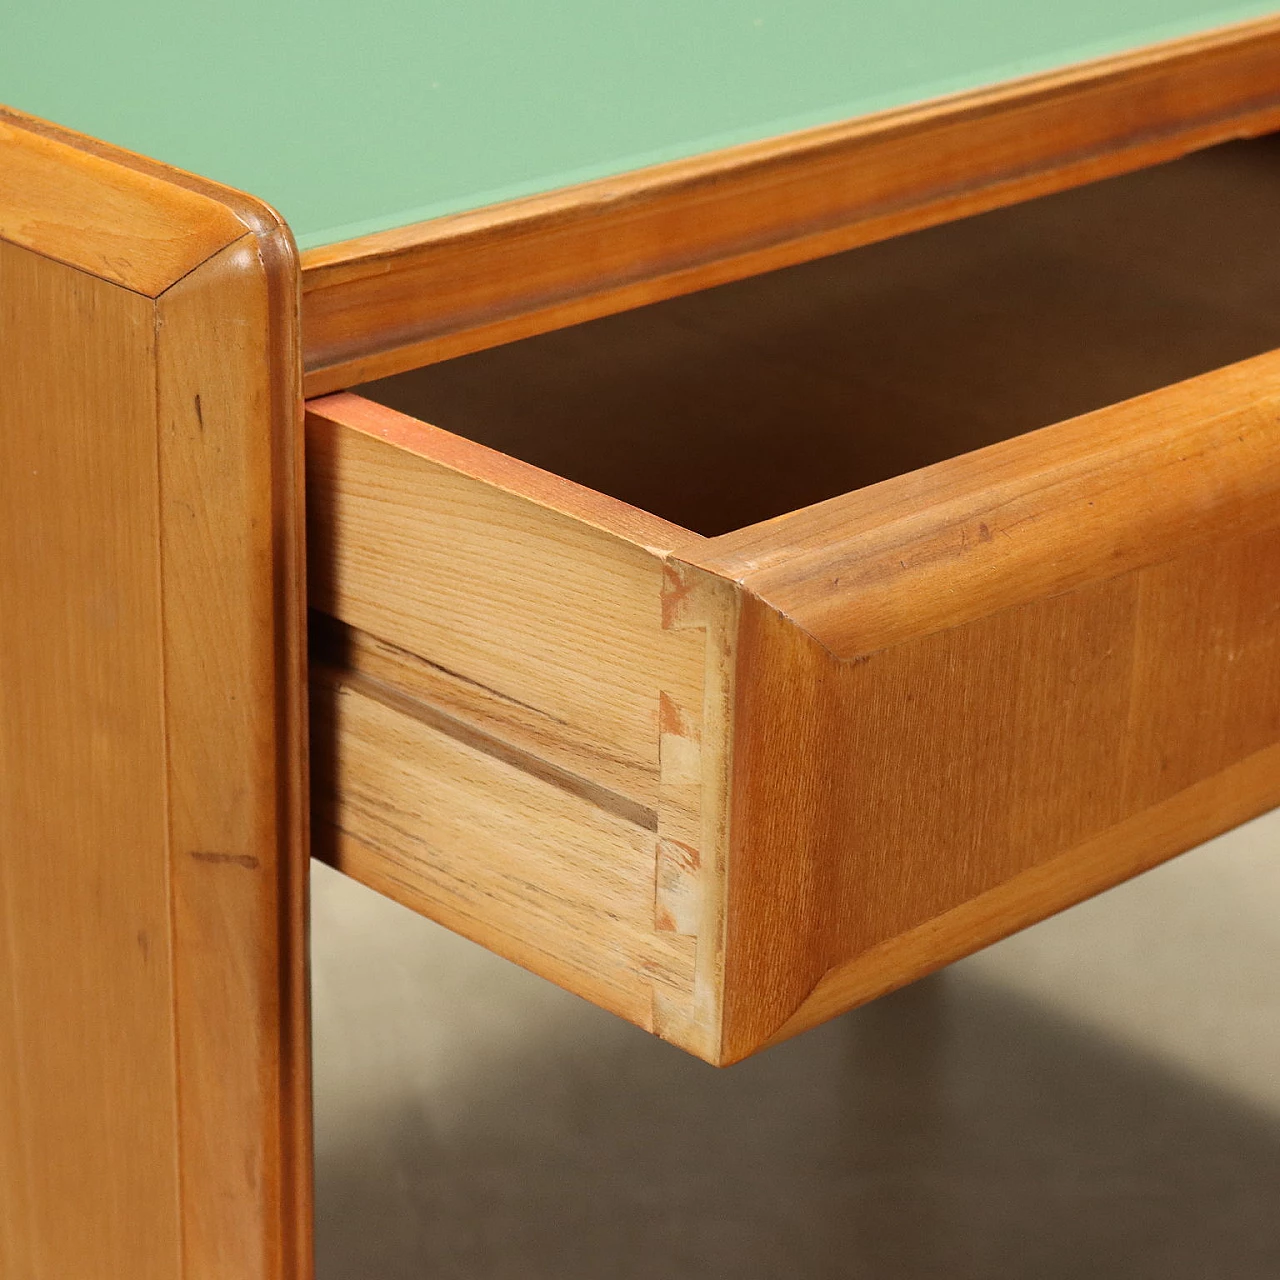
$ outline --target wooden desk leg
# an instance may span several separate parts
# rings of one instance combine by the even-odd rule
[[[0,1274],[8,1280],[305,1280],[311,1267],[309,1074],[305,938],[306,882],[304,674],[296,254],[288,231],[270,210],[244,197],[18,115],[0,113]]]

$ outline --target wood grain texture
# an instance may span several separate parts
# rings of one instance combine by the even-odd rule
[[[740,599],[732,584],[670,558],[664,567],[662,628],[673,641],[695,641],[694,653],[702,657],[701,683],[683,698],[676,682],[663,675],[659,696],[659,790],[654,909],[654,925],[658,930],[686,938],[694,944],[692,986],[673,993],[655,984],[652,1031],[718,1064],[722,1057],[722,1014],[733,763],[733,734]]]
[[[0,1015],[0,1267],[14,1278],[228,1276],[302,1280],[310,1274],[310,1123],[305,931],[306,840],[297,260],[288,234],[267,209],[188,177],[167,186],[162,167],[9,114],[0,124],[0,172],[23,178],[17,200],[0,195],[0,576],[7,605],[0,613],[0,903],[5,979]]]
[[[74,145],[72,140],[27,128],[27,117],[0,109],[0,234],[5,240],[118,285],[153,298],[245,231],[244,226],[227,206],[144,171],[122,166],[119,160]]]
[[[594,795],[536,773],[458,736],[377,687],[320,669],[314,675],[317,853],[348,874],[641,1026],[651,1027],[654,986],[687,990],[692,984],[692,944],[654,928],[654,830],[596,802]]]
[[[0,1218],[7,1276],[28,1277],[133,1275],[166,1279],[181,1274],[176,1076],[168,888],[161,618],[155,583],[159,515],[155,455],[153,307],[148,300],[6,243],[0,245],[0,297],[6,390],[0,400],[4,609],[0,611],[0,752],[5,1001],[0,1103],[15,1141],[6,1147]],[[106,410],[111,433],[91,430]],[[60,510],[68,517],[57,523],[42,513]]]
[[[315,594],[344,621],[328,644],[337,673],[317,687],[317,755],[330,759],[317,800],[339,867],[716,1063],[729,1063],[1106,887],[1280,801],[1280,468],[1280,355],[1271,353],[713,540],[646,523],[643,514],[349,395],[326,400],[311,420],[315,564],[331,566]],[[586,742],[613,715],[612,749]],[[592,904],[596,876],[621,877]],[[555,699],[568,714],[534,717]],[[664,953],[656,933],[685,949]]]
[[[775,1032],[769,1043],[774,1044],[897,988],[1116,884],[1245,822],[1275,803],[1280,765],[1280,746],[1270,746],[1107,830],[1067,852],[1037,864],[993,888],[828,970],[793,1015]]]
[[[1273,354],[706,544],[698,563],[739,583],[745,595],[740,643],[724,1015],[724,1059],[733,1060],[834,1010],[839,998],[888,990],[907,952],[914,976],[999,937],[1000,918],[964,903],[1000,901],[1024,923],[1068,904],[1071,867],[1081,867],[1073,901],[1280,801],[1280,774],[1248,766],[1238,773],[1243,787],[1217,815],[1177,796],[1198,786],[1223,799],[1213,779],[1280,742],[1280,411]],[[929,923],[943,918],[973,922],[966,939]],[[1018,878],[1053,859],[1054,876]]]
[[[991,613],[1184,553],[1206,540],[1271,526],[1280,471],[1275,428],[1280,408],[1280,352],[1273,352],[1069,421],[987,447],[710,541],[708,565],[742,583],[842,658],[857,658],[931,630],[953,627]]]
[[[297,381],[295,262],[287,234],[280,228],[266,244],[254,233],[240,238],[162,295],[156,306],[162,526],[161,588],[164,605],[171,864],[186,1258],[188,1272],[270,1277],[306,1274],[310,1251],[310,1124],[305,933],[308,873],[306,741],[303,610],[300,405]]]
[[[311,602],[313,606],[432,665],[439,676],[491,695],[489,709],[477,714],[496,732],[656,809],[658,780],[657,695],[667,644],[661,628],[662,552],[692,536],[609,499],[349,394],[308,404],[308,450]],[[666,673],[684,700],[686,679],[678,668]]]
[[[703,1057],[717,1058],[729,758],[736,596],[718,577],[671,567],[668,550],[702,540],[639,511],[354,396],[343,394],[308,406],[308,486],[313,606],[329,615],[313,622],[313,708],[317,853],[344,871]]]
[[[306,387],[310,395],[802,261],[1173,158],[1199,147],[1280,127],[1280,19],[1270,18],[1015,82],[741,147],[309,251],[303,256]]]

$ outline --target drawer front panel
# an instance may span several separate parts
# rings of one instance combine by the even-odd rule
[[[1271,354],[706,544],[703,566],[740,579],[748,594],[740,639],[723,1047],[730,1059],[898,985],[1280,803],[1280,769],[1258,767],[1280,742],[1280,356]],[[1208,786],[1219,808],[1191,800]],[[1234,788],[1213,790],[1214,778],[1235,777]]]

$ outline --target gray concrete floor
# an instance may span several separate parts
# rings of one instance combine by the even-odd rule
[[[722,1073],[704,1065],[320,866],[314,874],[314,975],[319,1280],[609,1280],[627,1278],[1054,1280],[1276,1280],[1280,1275],[1280,811],[907,989]]]

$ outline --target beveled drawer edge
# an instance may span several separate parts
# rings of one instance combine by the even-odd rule
[[[1170,558],[1206,539],[1259,530],[1275,522],[1275,496],[1280,487],[1280,359],[1280,349],[1015,437],[707,541],[689,556],[692,562],[740,583],[843,660],[860,660],[882,648]]]
[[[984,894],[828,970],[785,1022],[768,1038],[767,1045],[779,1043],[842,1012],[889,993],[941,967],[1136,876],[1280,805],[1280,747],[1278,743],[1255,753],[1049,861],[1034,866]]]

